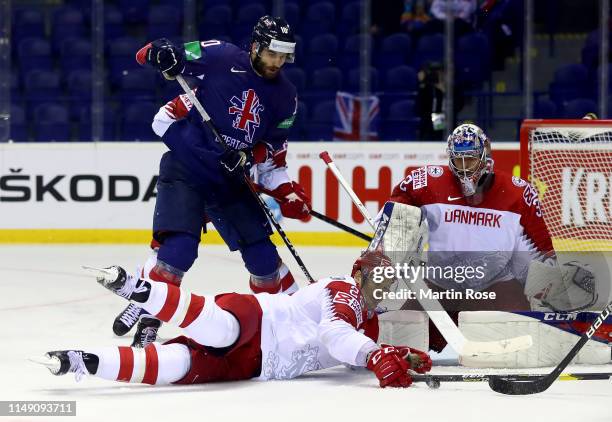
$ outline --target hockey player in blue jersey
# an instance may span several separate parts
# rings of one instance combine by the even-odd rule
[[[297,285],[269,237],[272,231],[266,216],[244,182],[244,173],[256,166],[259,183],[286,201],[279,203],[283,217],[305,219],[309,215],[310,201],[301,186],[288,177],[285,161],[288,135],[297,111],[297,97],[295,88],[284,76],[281,69],[285,62],[293,62],[295,47],[294,33],[283,18],[264,16],[255,24],[249,52],[245,51],[230,43],[214,40],[193,42],[178,46],[164,39],[157,40],[143,47],[137,54],[137,62],[155,67],[169,81],[180,74],[193,78],[197,97],[207,111],[228,148],[224,149],[184,95],[166,104],[154,118],[153,128],[170,150],[161,158],[153,225],[153,237],[158,250],[143,270],[144,275],[152,279],[178,285],[197,257],[200,236],[205,224],[205,215],[215,227],[231,251],[239,250],[249,275],[252,292],[289,293],[297,290]],[[145,312],[131,304],[116,319],[112,329],[119,335],[127,333]],[[135,346],[155,339],[160,322],[145,316],[141,320],[134,341]]]

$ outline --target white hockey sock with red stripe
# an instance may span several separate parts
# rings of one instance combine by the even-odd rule
[[[166,345],[153,343],[144,348],[120,347],[108,347],[90,351],[98,356],[99,362],[97,371],[94,375],[104,379],[135,383],[142,383],[160,385],[175,382],[183,378],[189,371],[191,364],[191,357],[188,347],[178,343]]]
[[[203,345],[221,348],[229,346],[237,340],[240,332],[239,324],[236,318],[230,313],[220,308],[215,302],[212,296],[204,297],[190,293],[176,286],[162,282],[148,281],[151,286],[148,298],[144,303],[138,304],[154,316],[163,321],[176,325],[185,330],[186,335]]]

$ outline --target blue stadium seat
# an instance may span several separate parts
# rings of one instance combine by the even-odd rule
[[[122,37],[114,40],[109,43],[109,49],[108,64],[110,72],[110,81],[115,87],[118,83],[122,75],[131,70],[140,69],[140,67],[135,59],[135,54],[144,44],[143,42],[131,37]]]
[[[412,42],[411,37],[405,33],[398,33],[387,36],[383,39],[381,47],[375,55],[377,68],[386,69],[407,64],[411,56]]]
[[[307,107],[305,103],[301,101],[298,101],[297,113],[293,125],[290,130],[289,138],[293,141],[297,140],[301,141],[307,139]]]
[[[543,119],[552,119],[561,117],[558,113],[556,104],[549,99],[543,98],[538,98],[534,103],[534,118]]]
[[[205,40],[210,39],[214,39],[219,36],[224,35],[228,35],[230,31],[229,31],[232,20],[232,9],[227,5],[218,5],[205,9],[203,19],[202,19],[199,27],[200,39]]]
[[[352,69],[360,66],[360,53],[362,42],[366,42],[370,45],[370,49],[373,45],[373,39],[369,34],[365,35],[358,34],[360,35],[353,35],[347,38],[343,49],[338,59],[338,66],[344,73],[348,73]]]
[[[21,142],[28,141],[29,139],[26,122],[25,113],[22,107],[16,105],[12,105],[10,113],[11,113],[10,122],[10,139],[16,142]]]
[[[416,69],[406,65],[400,65],[386,71],[383,93],[379,95],[381,111],[384,115],[392,103],[402,100],[414,99],[418,90],[418,79]]]
[[[266,8],[261,3],[255,3],[246,5],[240,8],[237,13],[236,18],[232,26],[231,34],[234,40],[240,40],[246,37],[250,37],[253,28],[260,17],[266,15]]]
[[[62,71],[67,74],[74,70],[84,70],[92,68],[92,46],[90,41],[86,39],[77,39],[68,39],[63,42],[61,49],[61,58],[60,63]]]
[[[89,70],[76,70],[69,73],[66,80],[67,82],[67,89],[69,97],[70,111],[71,118],[76,118],[80,116],[82,108],[88,108],[91,106],[92,94],[92,72]]]
[[[124,141],[156,141],[158,138],[153,131],[151,127],[152,118],[157,113],[159,106],[151,102],[144,102],[140,103],[134,103],[127,106],[123,111],[120,139]]]
[[[299,96],[305,91],[306,85],[306,74],[304,70],[298,67],[292,66],[283,68],[283,72],[286,78],[293,83],[296,88]]]
[[[347,90],[354,93],[360,91],[360,69],[358,66],[357,68],[351,69],[348,74],[348,84],[346,87]],[[374,92],[378,90],[379,80],[379,76],[378,71],[376,68],[369,66],[370,91]]]
[[[124,19],[123,15],[117,7],[113,5],[105,5],[105,11],[104,9],[105,19],[104,37],[106,40],[110,40],[125,36],[124,23]]]
[[[332,32],[335,21],[335,6],[333,3],[326,1],[314,3],[309,5],[306,12],[305,17],[302,22],[300,35],[306,39],[310,39],[319,34],[323,34],[328,32]]]
[[[53,66],[50,43],[46,40],[41,38],[26,38],[20,42],[18,49],[18,59],[21,73],[26,73],[31,70],[50,70]]]
[[[14,21],[12,24],[12,42],[19,46],[21,41],[27,38],[38,37],[42,38],[45,36],[44,29],[44,16],[42,11],[38,9],[20,9],[15,12]]]
[[[337,90],[342,90],[342,82],[344,77],[340,69],[336,67],[330,66],[314,70],[310,80],[310,87],[309,91],[313,91],[318,92],[318,91],[333,92],[334,97]]]
[[[299,96],[306,104],[311,109],[317,104],[326,100],[334,100],[338,91],[342,89],[342,83],[344,76],[338,67],[325,67],[320,69],[316,69],[311,75],[309,89]]]
[[[57,72],[45,70],[32,70],[26,73],[24,87],[28,108],[33,109],[36,104],[47,102],[59,102],[62,98],[62,93],[60,89],[60,76]]]
[[[48,103],[36,106],[34,113],[34,118],[35,140],[41,142],[57,141],[64,142],[70,140],[70,132],[71,130],[68,111],[65,106],[58,104]]]
[[[84,142],[88,142],[92,141],[92,117],[91,106],[81,108],[78,118],[79,140]],[[116,132],[116,123],[117,125],[116,111],[108,107],[104,107],[102,128],[103,136],[103,141],[114,141],[118,140]]]
[[[132,102],[145,102],[154,101],[156,94],[156,81],[157,73],[151,69],[142,68],[130,71],[123,75],[121,77],[119,81],[119,96],[124,108]]]
[[[300,17],[300,9],[298,5],[294,3],[285,3],[284,8],[284,17],[291,27],[294,33],[299,33],[301,20]]]
[[[336,109],[335,100],[326,100],[315,105],[307,126],[307,139],[310,141],[330,141],[333,137],[333,125],[336,113]]]
[[[69,7],[63,7],[58,9],[54,12],[51,31],[52,37],[52,46],[54,51],[59,52],[64,41],[70,38],[80,38],[86,36],[86,30],[83,13],[76,9]]]
[[[419,39],[415,53],[413,57],[413,64],[415,68],[420,69],[425,63],[435,62],[442,63],[444,54],[444,36],[441,34],[434,34],[430,35],[424,35]]]
[[[119,0],[119,7],[124,16],[125,22],[130,24],[137,23],[145,23],[147,16],[146,11],[150,9],[150,0]]]
[[[310,40],[307,51],[307,56],[305,62],[305,67],[307,71],[313,71],[313,70],[328,66],[332,66],[336,64],[336,58],[338,50],[338,38],[333,34],[328,33],[315,36]]]
[[[418,79],[416,70],[410,66],[404,65],[400,65],[387,70],[386,75],[384,88],[388,91],[401,92],[416,92],[418,89]]]
[[[148,17],[148,40],[154,40],[160,38],[169,38],[180,37],[182,33],[182,28],[181,13],[176,6],[165,6],[154,6],[149,10]]]
[[[588,92],[588,69],[582,64],[569,64],[561,67],[555,71],[554,78],[549,88],[550,98],[559,105],[571,100],[584,97],[585,92]]]
[[[360,25],[361,1],[352,1],[343,5],[340,14],[340,18],[335,32],[340,38],[344,39],[352,35],[359,33]]]
[[[594,100],[583,98],[579,98],[568,101],[564,105],[564,119],[581,119],[588,113],[597,113],[598,109],[597,105]]]
[[[411,100],[401,100],[392,104],[382,126],[381,134],[381,138],[385,140],[411,140],[416,139],[416,133],[418,126],[419,120],[416,115],[415,106],[415,101]]]
[[[491,73],[492,59],[490,46],[488,38],[483,33],[475,33],[461,37],[458,41],[457,49],[455,57],[455,67],[457,74],[457,80],[464,88],[471,89],[480,89],[483,82],[490,79]]]

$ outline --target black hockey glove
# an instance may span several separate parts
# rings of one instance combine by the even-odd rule
[[[183,47],[177,47],[168,40],[164,38],[152,41],[150,49],[147,51],[146,60],[147,62],[161,72],[166,79],[174,79],[184,70],[185,64],[185,53]]]
[[[252,164],[252,154],[247,151],[240,151],[228,149],[221,154],[220,159],[221,167],[226,174],[231,177],[239,177],[247,171],[249,170]]]

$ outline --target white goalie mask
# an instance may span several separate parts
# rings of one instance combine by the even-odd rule
[[[493,160],[490,157],[490,145],[489,140],[481,128],[472,124],[462,124],[455,128],[451,135],[449,135],[448,140],[447,152],[449,157],[449,167],[454,175],[458,178],[464,196],[469,197],[476,193],[479,182],[484,175],[492,171]]]

